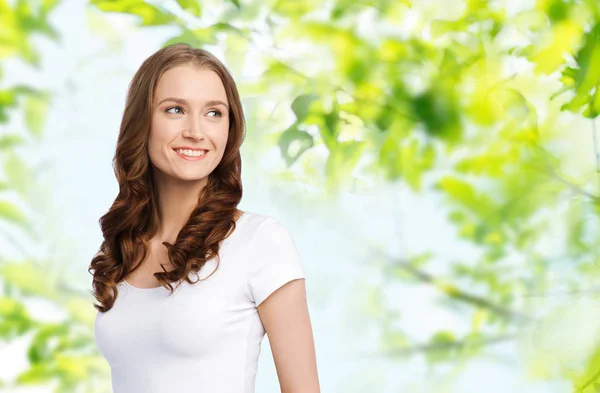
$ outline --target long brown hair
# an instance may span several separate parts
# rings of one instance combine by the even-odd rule
[[[168,248],[168,257],[175,268],[170,271],[158,272],[153,274],[172,294],[174,290],[171,283],[186,281],[193,285],[188,276],[191,271],[197,272],[210,259],[218,255],[220,242],[230,235],[236,224],[234,216],[242,196],[240,147],[245,137],[245,121],[242,107],[235,82],[225,66],[212,53],[181,43],[163,47],[144,61],[130,83],[113,162],[113,167],[119,187],[119,192],[108,212],[99,219],[104,239],[88,270],[93,275],[92,294],[101,304],[93,306],[103,313],[112,308],[118,295],[117,284],[140,266],[149,251],[146,241],[156,234],[158,226],[158,211],[156,193],[152,178],[152,168],[148,153],[148,140],[151,123],[155,90],[159,79],[164,72],[173,67],[191,63],[217,73],[223,83],[229,103],[229,134],[223,157],[218,165],[208,177],[207,184],[200,193],[198,203],[173,244],[162,242]]]

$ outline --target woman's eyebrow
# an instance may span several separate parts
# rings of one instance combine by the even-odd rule
[[[185,105],[189,105],[189,102],[186,100],[181,98],[171,97],[167,97],[159,102],[158,106],[159,105],[166,101],[171,101]],[[224,102],[220,100],[210,100],[205,102],[205,106],[220,105],[224,106],[227,109],[229,109],[227,104]]]

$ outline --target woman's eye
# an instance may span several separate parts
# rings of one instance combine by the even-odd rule
[[[177,109],[181,110],[182,108],[178,106],[173,106],[175,107],[171,107],[167,109],[166,108],[166,112],[173,113],[175,112],[168,112],[172,109]]]
[[[221,117],[222,115],[222,113],[218,110],[212,110],[207,113],[215,113],[215,116],[211,116],[214,117]]]

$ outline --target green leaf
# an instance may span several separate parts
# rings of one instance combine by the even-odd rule
[[[105,0],[91,0],[90,3],[102,11],[109,12],[114,12],[125,13],[137,16],[141,18],[140,26],[148,26],[167,25],[177,20],[178,19],[169,14],[164,12],[152,5],[147,3],[142,0],[127,0],[123,1]]]
[[[425,149],[424,160],[420,156],[420,140],[414,138],[402,144],[400,154],[401,165],[403,169],[403,174],[404,178],[414,191],[420,190],[421,184],[421,177],[423,170],[429,167],[432,153],[434,149],[430,148]]]
[[[418,138],[402,137],[398,143],[397,138],[390,134],[385,140],[379,152],[379,167],[386,176],[388,180],[395,180],[402,176],[407,183],[416,191],[420,190],[421,184],[421,179],[424,172],[432,167],[436,157],[436,153],[432,144],[428,143],[424,145]]]
[[[450,32],[459,31],[464,31],[468,25],[462,21],[455,21],[441,20],[437,19],[430,22],[430,31],[433,38],[438,38],[441,36]]]
[[[456,341],[455,335],[452,332],[448,331],[441,331],[436,333],[436,334],[432,336],[431,341],[433,343],[450,343]]]
[[[538,10],[527,10],[519,13],[514,19],[514,26],[522,33],[536,32],[547,28],[548,24],[547,17],[545,13]]]
[[[14,315],[18,313],[25,313],[25,309],[23,305],[17,300],[12,298],[4,297],[0,297],[0,318],[4,318],[8,316]]]
[[[300,121],[304,120],[308,114],[310,105],[312,102],[319,98],[316,94],[307,94],[305,95],[301,95],[296,97],[292,103],[291,107],[297,118],[299,122]]]
[[[327,178],[327,185],[328,191],[332,191],[340,185],[349,183],[351,179],[351,174],[359,160],[362,152],[365,146],[365,142],[351,140],[335,144],[328,157],[326,163],[325,171]],[[347,187],[351,187],[350,183]]]
[[[78,356],[65,356],[61,354],[57,358],[57,371],[61,374],[64,379],[68,380],[79,381],[87,377],[88,377],[88,362],[83,362],[79,360]]]
[[[26,196],[30,190],[32,185],[32,175],[31,170],[27,167],[25,163],[17,154],[10,152],[7,156],[4,167],[6,175],[11,186],[22,195]]]
[[[7,90],[0,90],[0,107],[12,107],[16,105],[17,103],[17,93],[14,89],[11,89]]]
[[[52,276],[45,272],[43,266],[30,261],[22,261],[18,262],[3,263],[0,267],[0,273],[6,281],[17,287],[23,294],[39,296],[49,299],[54,299],[56,296],[55,281]]]
[[[472,154],[459,161],[456,166],[456,170],[462,173],[470,173],[478,175],[483,175],[495,177],[500,177],[505,173],[506,167],[512,165],[519,160],[520,150],[504,143],[492,143],[488,149],[480,154]]]
[[[51,360],[53,353],[53,349],[50,345],[56,341],[52,339],[68,334],[69,328],[69,323],[48,323],[42,326],[36,333],[31,342],[27,353],[30,363],[34,364],[46,361]]]
[[[337,143],[337,139],[339,132],[339,114],[336,107],[334,110],[324,115],[323,118],[325,125],[320,127],[321,135],[325,143],[329,150],[334,150]]]
[[[546,11],[552,22],[555,23],[559,22],[568,18],[570,10],[573,6],[570,1],[560,0],[550,0],[548,3],[547,9]]]
[[[557,171],[561,164],[559,157],[556,156],[547,150],[542,146],[537,144],[533,144],[528,147],[528,151],[530,155],[532,163],[535,164],[538,169],[547,172],[548,170]]]
[[[53,368],[55,367],[50,363],[38,363],[32,365],[25,371],[18,375],[16,382],[21,385],[25,385],[40,384],[48,381],[56,377],[56,373]]]
[[[8,121],[8,116],[7,109],[10,108],[18,106],[18,98],[20,95],[39,94],[41,93],[36,90],[26,85],[17,85],[9,89],[0,90],[0,123]],[[0,45],[0,56],[1,58],[2,48]]]
[[[385,174],[387,180],[394,180],[400,177],[402,173],[402,163],[400,159],[400,150],[394,138],[388,137],[381,146],[379,154],[379,167]]]
[[[276,6],[272,7],[271,12],[275,12],[280,15],[291,18],[294,22],[295,21],[304,15],[313,11],[318,8],[319,2],[303,0],[304,1],[277,1]]]
[[[41,10],[44,15],[48,14],[49,12],[50,11],[54,9],[60,2],[60,0],[42,0],[41,3]]]
[[[33,135],[34,136],[39,139],[41,138],[45,123],[48,109],[49,106],[47,98],[41,95],[28,95],[25,102],[25,121],[28,128]]]
[[[564,72],[562,76],[569,76],[574,78],[576,95],[564,108],[573,111],[577,111],[585,105],[589,105],[588,110],[587,117],[596,117],[600,112],[600,104],[593,104],[596,99],[597,91],[600,86],[600,23],[594,26],[590,33],[585,35],[584,44],[576,56],[577,65],[577,69],[569,69],[568,72]],[[591,94],[593,88],[595,90],[594,95]]]
[[[600,371],[600,346],[596,343],[590,348],[594,350],[587,358],[585,364],[585,369],[581,371],[577,374],[571,377],[575,386],[581,386],[585,384],[588,384],[598,378],[597,375],[599,369]],[[574,340],[574,342],[579,343],[579,339]],[[569,342],[565,341],[561,336],[562,342]],[[584,392],[589,392],[589,389]]]
[[[199,1],[195,0],[177,0],[177,3],[180,5],[183,10],[197,17],[201,17],[201,7]]]
[[[166,46],[178,43],[184,43],[188,44],[193,47],[203,47],[203,46],[216,43],[216,31],[213,26],[206,28],[201,28],[193,30],[186,29],[183,33],[178,36],[172,38],[167,41],[163,44],[163,47]]]
[[[453,97],[452,90],[437,87],[426,91],[418,95],[413,99],[412,104],[413,113],[425,127],[426,130],[429,135],[443,139],[449,142],[454,142],[459,140],[462,131],[460,119],[460,115],[457,105],[458,100]]]
[[[13,148],[15,146],[23,144],[25,140],[24,139],[23,137],[17,134],[5,134],[7,135],[0,136],[0,150]]]
[[[37,324],[30,317],[24,305],[18,300],[7,297],[0,296],[0,337],[4,339],[4,341],[9,341],[13,338],[26,333],[32,329]]]
[[[272,82],[285,83],[290,83],[295,78],[300,79],[304,81],[303,77],[299,76],[292,71],[289,66],[280,61],[276,59],[265,59],[266,65],[262,74],[262,79],[266,81],[267,80]]]
[[[278,143],[282,156],[286,163],[287,167],[289,167],[308,149],[314,145],[313,137],[305,131],[298,130],[297,123],[295,123],[282,133],[279,139]]]
[[[20,210],[17,206],[10,202],[4,201],[0,201],[0,219],[19,224],[26,225],[27,223],[27,218]]]
[[[430,262],[434,255],[431,251],[427,251],[414,256],[410,257],[409,261],[412,266],[416,268],[420,268],[423,267]]]
[[[239,9],[241,9],[241,5],[239,0],[231,0],[232,3]]]
[[[552,38],[549,45],[544,46],[530,58],[536,65],[536,72],[548,75],[555,71],[565,63],[565,54],[575,49],[584,33],[582,25],[570,20],[564,20],[552,27]]]
[[[453,359],[456,351],[456,348],[451,345],[456,339],[453,333],[449,331],[440,331],[433,335],[430,340],[430,344],[433,348],[427,352],[427,357],[428,361],[433,363],[449,361]]]
[[[473,186],[467,182],[450,176],[446,176],[439,181],[438,185],[440,189],[446,192],[448,196],[465,207],[469,209],[483,217],[487,217],[488,212],[495,210],[495,204],[486,195],[478,194]]]

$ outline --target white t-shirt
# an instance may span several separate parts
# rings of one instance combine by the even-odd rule
[[[124,281],[118,284],[118,297],[112,309],[105,313],[97,312],[95,327],[95,335],[97,346],[110,365],[113,393],[254,393],[255,381],[261,345],[265,332],[256,307],[273,292],[289,281],[305,278],[299,253],[290,232],[276,218],[246,211],[237,221],[236,228],[222,243],[220,249],[220,263],[217,270],[207,279],[191,284],[184,281],[170,297],[166,287],[148,288],[137,288]],[[200,279],[209,276],[218,265],[214,256],[197,272]],[[191,272],[189,278],[194,282],[198,277]]]

